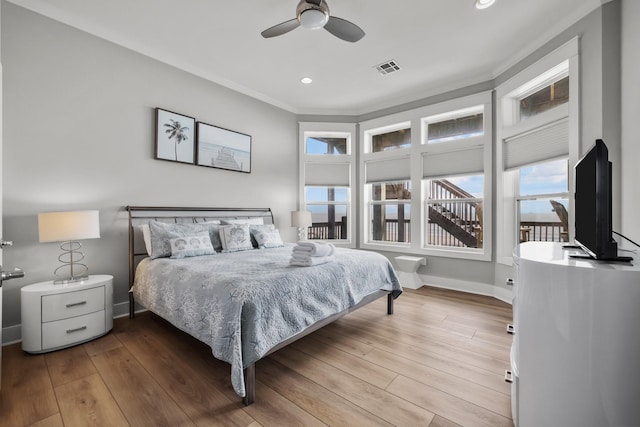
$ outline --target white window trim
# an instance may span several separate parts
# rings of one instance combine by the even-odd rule
[[[354,146],[356,142],[356,123],[348,123],[304,122],[299,122],[299,186],[299,210],[306,210],[305,179],[305,172],[307,164],[343,164],[349,166],[349,178],[347,208],[347,215],[349,222],[346,240],[337,239],[330,242],[337,246],[354,248],[356,241],[356,229],[358,220],[355,215],[357,198],[356,175],[355,151]],[[307,136],[342,137],[347,137],[347,154],[329,155],[306,155],[306,140]]]
[[[361,208],[359,216],[359,247],[365,249],[487,261],[491,261],[492,249],[492,143],[493,127],[492,90],[479,93],[359,123],[359,142],[359,174],[358,203]],[[484,218],[484,244],[482,250],[471,248],[425,247],[425,240],[423,226],[426,222],[425,202],[422,189],[423,176],[422,157],[424,153],[455,150],[478,145],[483,145],[484,160]],[[411,167],[410,176],[412,192],[411,203],[411,243],[368,242],[369,220],[367,187],[365,173],[367,161],[406,157],[409,154]],[[479,106],[484,105],[484,135],[459,141],[451,141],[434,144],[422,144],[423,137],[426,133],[424,119],[436,116],[445,117],[452,112]],[[411,147],[373,153],[367,152],[370,146],[370,137],[383,131],[400,129],[407,123],[411,124]]]
[[[518,171],[504,171],[503,141],[511,136],[535,129],[545,124],[565,117],[569,118],[569,160],[568,193],[572,196],[574,189],[573,168],[579,157],[579,113],[580,97],[579,74],[579,38],[576,37],[511,78],[496,88],[496,182],[496,197],[497,251],[496,262],[512,266],[512,255],[517,236],[516,223],[517,219],[516,204]],[[546,73],[568,60],[569,90],[570,95],[568,104],[557,107],[523,121],[517,121],[516,99],[532,91],[531,81],[538,85],[550,82]],[[574,223],[573,197],[569,197],[569,225]],[[574,229],[570,226],[569,239],[573,240]]]

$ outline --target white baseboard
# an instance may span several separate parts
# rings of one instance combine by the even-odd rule
[[[19,342],[21,342],[21,324],[18,325],[10,326],[2,328],[2,346],[9,345]]]
[[[511,290],[501,288],[491,284],[461,280],[443,277],[419,274],[423,283],[428,286],[465,292],[486,296],[490,296],[510,304],[512,300]]]

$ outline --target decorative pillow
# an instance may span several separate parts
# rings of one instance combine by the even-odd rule
[[[284,245],[277,228],[272,230],[265,230],[256,232],[252,234],[257,242],[260,249],[269,248],[283,247]]]
[[[173,238],[191,236],[201,232],[208,232],[211,241],[215,250],[223,250],[218,231],[221,226],[217,224],[179,223],[166,223],[155,221],[149,221],[151,249],[151,258],[167,257],[171,256],[171,246],[169,240]]]
[[[189,257],[215,254],[208,230],[204,232],[201,232],[191,236],[180,237],[169,239],[171,250],[171,258],[175,259]]]
[[[265,224],[264,223],[264,218],[262,217],[255,217],[251,218],[229,219],[224,219],[220,221],[224,225],[246,224],[259,225]]]
[[[254,249],[251,242],[250,233],[248,224],[237,224],[235,225],[222,225],[220,228],[219,233],[222,244],[223,252],[233,252]]]
[[[271,224],[259,224],[253,225],[255,224],[250,224],[249,226],[250,230],[251,238],[252,245],[256,248],[260,247],[255,237],[255,234],[264,231],[271,231],[275,230],[275,225]]]

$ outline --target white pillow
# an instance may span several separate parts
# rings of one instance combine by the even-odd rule
[[[222,245],[222,252],[233,252],[254,249],[251,240],[249,228],[249,224],[236,224],[234,225],[222,225],[219,230],[219,234]]]
[[[262,217],[252,217],[254,218],[236,219],[230,219],[222,220],[221,223],[226,225],[237,224],[245,224],[260,225],[264,224],[264,218]]]
[[[151,256],[151,243],[150,228],[148,223],[144,224],[142,224],[138,226],[142,233],[144,242],[146,250],[149,256]]]
[[[169,240],[171,249],[171,258],[175,259],[189,257],[205,255],[213,255],[215,252],[208,232],[204,231],[196,234],[196,235],[173,238]]]

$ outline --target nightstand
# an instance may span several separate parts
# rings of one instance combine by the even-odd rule
[[[79,344],[104,335],[113,328],[113,275],[93,275],[82,282],[66,284],[54,284],[50,281],[33,284],[21,288],[22,346],[23,351],[31,353],[43,353]]]

